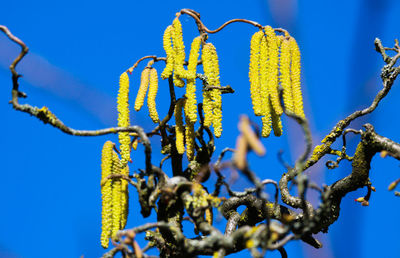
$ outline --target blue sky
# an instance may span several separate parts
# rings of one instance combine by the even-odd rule
[[[382,63],[381,57],[375,52],[373,42],[376,36],[381,38],[385,46],[392,46],[394,39],[400,37],[397,18],[400,13],[400,2],[395,0],[313,1],[280,0],[258,1],[151,1],[71,1],[66,2],[46,1],[4,1],[0,10],[0,24],[5,25],[28,45],[30,53],[17,68],[24,76],[21,80],[21,90],[28,94],[27,102],[40,107],[46,105],[69,126],[79,129],[97,129],[116,125],[116,100],[119,75],[142,56],[152,54],[163,56],[162,33],[180,9],[188,7],[199,12],[205,25],[212,29],[233,18],[245,18],[267,25],[286,28],[297,40],[302,54],[302,81],[306,115],[310,121],[315,145],[324,137],[339,119],[343,118],[353,111],[367,106],[381,86],[379,74]],[[20,49],[0,34],[0,105],[3,121],[0,131],[3,138],[0,142],[2,164],[0,186],[0,257],[99,257],[104,252],[99,243],[101,225],[100,160],[101,147],[106,140],[118,141],[115,135],[90,138],[68,136],[28,115],[13,110],[10,105],[11,82],[8,67]],[[290,257],[395,257],[400,251],[394,229],[400,226],[396,216],[399,212],[399,200],[386,190],[388,184],[398,177],[399,167],[396,161],[375,157],[372,163],[371,180],[377,191],[372,197],[369,207],[362,207],[352,200],[364,194],[365,188],[349,195],[342,201],[342,214],[327,235],[319,236],[326,248],[315,251],[298,242],[290,243],[287,250]],[[216,45],[221,67],[221,84],[230,85],[236,90],[236,94],[223,96],[223,136],[217,140],[217,152],[226,146],[233,147],[237,133],[238,116],[244,113],[260,123],[252,114],[248,81],[249,41],[255,29],[245,24],[234,24],[209,38]],[[276,159],[276,153],[281,149],[285,150],[285,158],[291,163],[303,149],[303,140],[298,126],[284,117],[284,135],[263,140],[268,152],[265,158],[251,157],[251,165],[261,178],[278,179],[284,171]],[[399,142],[398,100],[400,96],[398,81],[390,93],[373,114],[350,126],[357,129],[365,122],[373,123],[378,133]],[[331,183],[349,173],[349,164],[330,172],[321,165],[312,169],[309,174],[315,181]],[[129,227],[156,220],[154,215],[145,220],[141,219],[135,191],[131,190]],[[189,17],[183,16],[181,20],[187,49],[196,31],[195,22]],[[167,84],[162,81],[157,101],[161,116],[167,112],[168,100]],[[149,130],[153,125],[145,110],[132,113],[131,120]],[[133,156],[132,171],[143,168],[144,157],[140,148]],[[142,64],[131,76],[133,97],[138,86]],[[244,179],[233,185],[237,190],[250,185]],[[161,159],[161,155],[154,155],[155,164]],[[163,67],[157,63],[156,67],[160,73]],[[159,139],[153,139],[154,146],[158,145]]]

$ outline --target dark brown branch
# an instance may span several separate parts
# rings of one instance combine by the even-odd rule
[[[306,146],[304,151],[302,155],[296,160],[294,168],[290,169],[287,173],[283,174],[279,182],[279,185],[281,192],[282,201],[292,207],[297,208],[302,208],[305,213],[310,216],[313,216],[314,210],[313,206],[307,201],[303,198],[294,196],[291,195],[288,188],[288,183],[292,180],[303,171],[306,165],[306,161],[311,151],[312,147],[312,141],[311,132],[309,126],[308,120],[292,113],[290,113],[285,110],[285,113],[290,117],[294,119],[301,127],[305,136]]]
[[[127,72],[132,73],[134,69],[138,66],[140,62],[146,59],[153,59],[154,62],[162,61],[166,61],[166,58],[164,57],[158,57],[154,55],[148,55],[150,56],[146,56],[141,58],[135,62],[133,66],[128,69],[127,68]]]
[[[316,147],[311,157],[307,161],[307,165],[303,168],[305,169],[313,165],[322,157],[330,151],[330,147],[340,135],[342,135],[344,129],[355,119],[370,113],[374,111],[377,107],[382,99],[387,95],[391,88],[395,80],[400,72],[400,67],[393,68],[394,63],[391,63],[392,59],[387,56],[383,48],[381,48],[381,42],[378,38],[375,41],[376,50],[381,53],[385,61],[390,63],[392,65],[386,65],[382,70],[381,76],[383,83],[383,88],[378,92],[370,106],[362,110],[355,111],[347,117],[337,123],[328,135],[324,139],[322,142],[323,144]]]
[[[226,22],[218,28],[214,30],[210,30],[204,25],[200,19],[200,15],[196,12],[190,9],[183,9],[179,12],[182,14],[186,14],[190,16],[195,19],[195,20],[200,32],[206,32],[212,34],[219,32],[221,30],[228,25],[232,23],[239,22],[246,23],[254,26],[260,29],[263,29],[263,26],[256,22],[250,20],[242,19],[233,19]]]
[[[372,125],[367,124],[363,126],[366,128],[361,134],[361,141],[358,145],[352,161],[352,170],[351,174],[329,186],[325,189],[325,193],[327,193],[325,204],[323,204],[325,212],[324,215],[319,218],[320,223],[316,224],[312,232],[326,231],[331,224],[336,221],[339,216],[341,199],[349,193],[365,186],[370,186],[369,176],[371,160],[376,153],[383,151],[392,152],[396,159],[399,158],[400,152],[400,144],[396,143],[389,139],[381,136],[376,133]]]
[[[10,68],[12,74],[13,90],[12,96],[16,95],[16,97],[26,97],[25,93],[19,92],[19,88],[18,79],[22,76],[17,73],[15,69],[18,64],[28,52],[30,50],[29,49],[24,42],[17,37],[13,35],[10,31],[6,26],[0,25],[0,30],[3,31],[8,38],[19,45],[21,47],[21,51],[19,55],[17,57],[12,63],[9,68]]]

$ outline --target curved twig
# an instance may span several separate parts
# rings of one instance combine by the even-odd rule
[[[151,59],[149,58],[153,59],[154,62],[162,61],[166,61],[166,57],[158,57],[154,55],[148,55],[150,56],[145,56],[136,61],[133,66],[126,70],[127,72],[132,73],[135,68],[137,67],[140,62],[146,59]]]
[[[260,29],[263,29],[263,26],[256,22],[250,20],[244,19],[233,19],[226,22],[218,28],[214,30],[210,30],[204,25],[200,19],[200,15],[196,12],[190,9],[183,9],[179,12],[182,14],[186,14],[190,16],[195,19],[196,23],[198,26],[200,32],[206,32],[212,34],[219,32],[221,30],[228,25],[232,23],[239,22],[246,23],[254,26]]]

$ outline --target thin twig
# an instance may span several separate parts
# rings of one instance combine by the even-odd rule
[[[183,9],[179,12],[182,14],[186,14],[190,16],[195,19],[196,23],[198,26],[200,32],[206,32],[212,34],[219,32],[221,30],[228,25],[232,23],[239,22],[246,23],[254,26],[260,29],[263,29],[263,26],[256,22],[250,20],[242,19],[233,19],[226,22],[218,28],[214,30],[209,30],[201,21],[198,13],[190,9]]]

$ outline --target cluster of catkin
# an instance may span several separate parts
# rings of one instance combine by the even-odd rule
[[[216,50],[212,43],[204,43],[202,36],[195,37],[191,44],[191,48],[187,64],[187,69],[185,69],[185,48],[183,40],[182,26],[177,16],[169,27],[167,27],[163,36],[163,46],[166,53],[166,66],[161,75],[161,79],[166,79],[172,76],[174,85],[178,87],[184,87],[186,84],[186,92],[184,97],[178,100],[175,106],[176,136],[176,146],[178,153],[183,154],[185,151],[185,142],[187,156],[189,160],[194,160],[195,132],[194,125],[197,120],[196,79],[197,66],[201,48],[201,60],[203,67],[204,74],[207,79],[207,84],[213,86],[211,90],[203,89],[204,126],[208,127],[213,126],[215,136],[220,138],[222,131],[222,105],[219,76],[219,65]],[[182,108],[184,112],[185,125],[183,121],[183,117]]]
[[[108,248],[110,238],[116,239],[117,231],[123,229],[126,225],[128,213],[128,182],[120,176],[129,176],[129,167],[122,164],[122,159],[120,160],[117,153],[114,150],[115,144],[108,140],[103,146],[101,167],[102,171],[101,187],[102,199],[102,221],[101,244],[103,248]]]
[[[151,60],[142,72],[141,76],[141,80],[137,96],[135,101],[134,110],[139,111],[143,106],[147,91],[148,91],[147,101],[147,105],[149,110],[149,114],[151,118],[154,123],[160,122],[158,113],[156,107],[156,98],[158,90],[158,74],[156,69],[151,66],[155,61]]]
[[[249,74],[250,84],[250,89],[253,107],[255,115],[262,116],[262,137],[269,137],[272,127],[276,136],[282,135],[282,125],[280,117],[283,112],[280,99],[280,88],[282,91],[282,95],[285,109],[288,113],[292,113],[304,118],[303,103],[300,82],[300,52],[297,44],[294,38],[288,35],[282,36],[276,35],[274,29],[268,25],[264,29],[257,32],[251,37]]]
[[[166,53],[166,65],[161,75],[162,79],[172,78],[174,85],[178,87],[186,87],[185,95],[177,100],[174,107],[176,143],[177,152],[182,155],[186,151],[188,160],[192,161],[195,156],[195,124],[198,119],[197,110],[196,89],[197,67],[198,63],[202,63],[204,75],[201,79],[205,81],[203,89],[203,104],[204,120],[202,126],[213,127],[215,136],[220,138],[222,131],[222,111],[221,86],[219,76],[219,63],[216,49],[212,43],[205,43],[206,35],[203,34],[193,39],[188,60],[185,63],[185,48],[183,40],[182,27],[178,16],[166,29],[163,36],[163,46]],[[254,111],[257,116],[262,116],[263,127],[261,136],[268,137],[272,127],[275,135],[280,136],[282,132],[282,125],[280,117],[283,112],[280,97],[281,92],[286,111],[304,118],[303,105],[300,84],[300,53],[296,41],[288,35],[282,36],[277,36],[273,28],[268,26],[252,35],[249,72],[251,96]],[[128,214],[128,183],[126,179],[129,175],[129,169],[127,165],[130,160],[131,145],[137,145],[137,139],[132,144],[129,132],[118,132],[121,160],[114,150],[115,144],[109,141],[104,144],[102,152],[102,178],[101,182],[102,202],[102,223],[101,244],[104,248],[108,248],[110,238],[116,239],[117,231],[125,227]],[[135,101],[134,108],[137,112],[142,108],[147,94],[147,103],[150,117],[155,124],[161,122],[156,108],[156,98],[158,90],[158,76],[157,71],[153,66],[154,60],[151,60],[141,74],[141,81]],[[238,127],[242,134],[238,137],[234,159],[236,166],[242,169],[246,166],[246,153],[250,148],[260,155],[265,154],[265,150],[251,127],[247,117],[242,117]],[[120,75],[117,103],[119,127],[130,127],[129,94],[129,75],[125,72]]]

